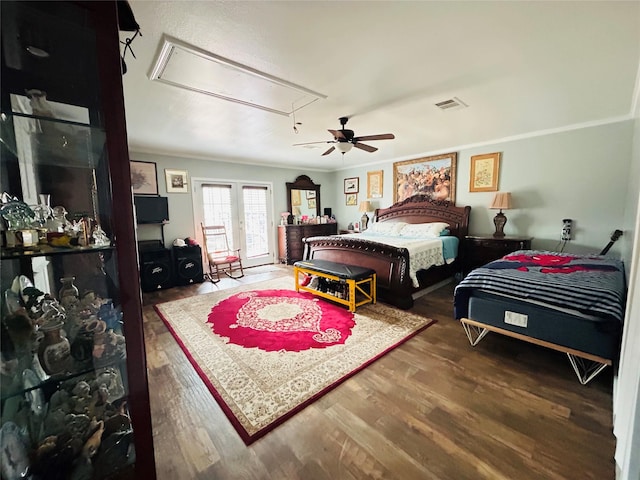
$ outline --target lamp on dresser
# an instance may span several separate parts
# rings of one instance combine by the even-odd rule
[[[368,225],[369,219],[367,212],[368,212],[372,210],[370,201],[362,201],[359,205],[359,212],[363,212],[363,216],[361,218],[361,231],[362,231],[366,230]]]
[[[494,197],[489,209],[499,209],[499,211],[494,218],[495,231],[493,235],[496,238],[503,238],[505,235],[503,230],[507,220],[506,216],[501,211],[513,208],[512,205],[511,192],[497,192]]]

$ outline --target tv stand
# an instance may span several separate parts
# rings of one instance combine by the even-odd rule
[[[137,224],[138,226],[143,225],[160,226],[160,230],[162,246],[164,249],[165,245],[164,226],[170,222],[165,222],[151,223],[147,222],[145,223],[139,223]]]

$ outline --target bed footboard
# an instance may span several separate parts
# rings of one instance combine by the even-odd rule
[[[377,285],[379,298],[402,309],[407,309],[413,306],[412,294],[415,290],[409,276],[409,255],[407,249],[383,245],[356,238],[347,238],[336,236],[304,238],[306,260],[317,259],[365,267],[375,270],[377,274]]]

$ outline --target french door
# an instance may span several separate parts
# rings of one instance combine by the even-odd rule
[[[195,228],[199,240],[203,242],[200,226],[201,222],[207,225],[225,225],[229,243],[231,248],[235,249],[239,248],[243,266],[248,267],[272,263],[275,261],[275,253],[272,188],[271,184],[256,182],[236,182],[208,179],[194,179],[194,210],[196,223]]]

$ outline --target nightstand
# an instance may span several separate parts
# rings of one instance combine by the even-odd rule
[[[498,238],[491,236],[466,236],[464,241],[463,254],[463,268],[465,276],[470,271],[485,264],[502,257],[517,250],[526,249],[531,249],[531,245],[532,237],[506,236],[502,238]]]

